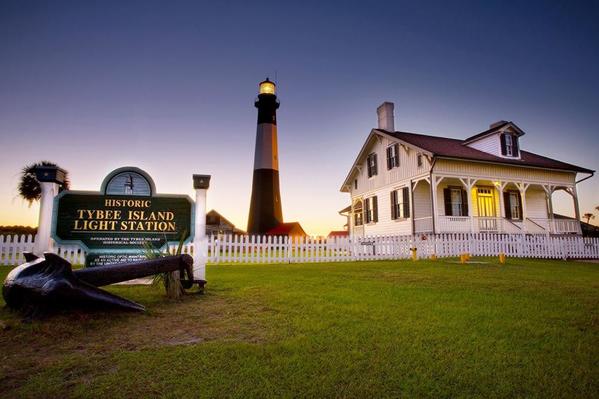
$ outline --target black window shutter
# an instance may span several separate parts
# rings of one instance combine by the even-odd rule
[[[504,199],[505,216],[507,219],[511,219],[512,218],[511,211],[510,194],[511,193],[507,191],[503,193]]]
[[[392,220],[395,220],[397,217],[396,213],[395,215],[396,208],[395,203],[396,203],[395,199],[396,195],[396,191],[394,190],[390,192],[391,213],[391,215]]]
[[[395,166],[399,167],[399,144],[395,144],[394,146],[395,150]]]
[[[506,143],[506,139],[505,134],[501,134],[500,136],[501,146],[501,154],[505,156],[507,154]]]
[[[377,159],[377,153],[373,154],[373,165],[374,163],[373,171],[373,175],[377,175],[378,174]]]
[[[469,193],[465,190],[463,188],[461,192],[462,198],[462,216],[469,216],[468,209],[468,197]]]
[[[364,223],[369,223],[370,221],[370,199],[368,198],[367,197],[364,201],[364,215],[363,220],[366,222]]]
[[[445,214],[447,216],[452,216],[451,196],[451,192],[450,188],[444,188],[443,191],[444,196]]]
[[[518,200],[518,204],[520,211],[520,220],[524,219],[523,218],[523,214],[522,201],[521,192],[518,192],[518,197],[517,195]]]
[[[391,152],[391,147],[387,147],[386,151],[387,159],[387,168],[389,171],[392,167]]]
[[[373,211],[373,220],[374,222],[378,222],[378,201],[377,196],[373,196],[375,197],[372,197],[373,205],[372,203]]]
[[[410,216],[410,209],[409,194],[409,190],[406,186],[402,189],[403,203],[403,209],[404,211],[403,218],[409,218]]]
[[[514,135],[512,137],[513,155],[516,156],[520,155],[519,154],[518,137]]]

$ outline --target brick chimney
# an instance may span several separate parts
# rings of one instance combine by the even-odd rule
[[[377,108],[378,124],[378,129],[385,130],[391,132],[395,132],[394,123],[394,104],[390,102],[384,102]]]

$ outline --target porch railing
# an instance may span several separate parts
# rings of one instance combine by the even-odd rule
[[[554,234],[582,234],[580,222],[578,220],[568,219],[561,219],[539,218],[529,218],[529,220],[539,225],[544,227],[549,233]]]
[[[414,222],[415,233],[429,233],[433,231],[433,219],[434,218],[432,216],[416,218],[415,217]]]
[[[480,217],[475,217],[476,221],[475,225],[478,229],[477,232],[486,233],[512,233],[510,234],[522,233],[522,229],[518,222],[511,221],[502,217]]]
[[[449,216],[440,215],[438,218],[439,225],[437,228],[437,232],[471,232],[471,222],[470,217],[466,216]]]
[[[476,223],[479,232],[503,232],[503,218],[497,217],[476,217]]]

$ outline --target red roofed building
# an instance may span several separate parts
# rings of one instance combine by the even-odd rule
[[[328,234],[327,238],[347,237],[349,236],[349,232],[345,230],[341,231],[332,231]]]
[[[457,139],[397,131],[394,127],[394,104],[385,102],[377,110],[379,125],[367,137],[340,190],[350,194],[349,229],[351,236],[473,232],[519,234],[581,234],[580,215],[576,184],[593,176],[595,171],[523,150],[521,142],[525,132],[513,122],[501,121],[492,124],[484,131],[464,139]],[[570,220],[557,220],[553,215],[552,194],[560,189],[570,194],[575,218]]]
[[[267,232],[266,235],[273,236],[279,236],[300,237],[308,236],[307,235],[301,226],[299,222],[289,222],[287,223],[281,223]]]

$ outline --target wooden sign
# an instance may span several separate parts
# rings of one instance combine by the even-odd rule
[[[181,240],[188,241],[192,238],[193,214],[193,201],[186,195],[159,195],[155,193],[154,183],[147,173],[139,169],[130,167],[116,170],[107,176],[100,192],[64,191],[56,197],[54,205],[54,215],[52,234],[54,239],[61,244],[79,244],[88,254],[86,264],[95,265],[125,262],[141,258],[149,245],[158,250],[168,243],[177,243]]]

